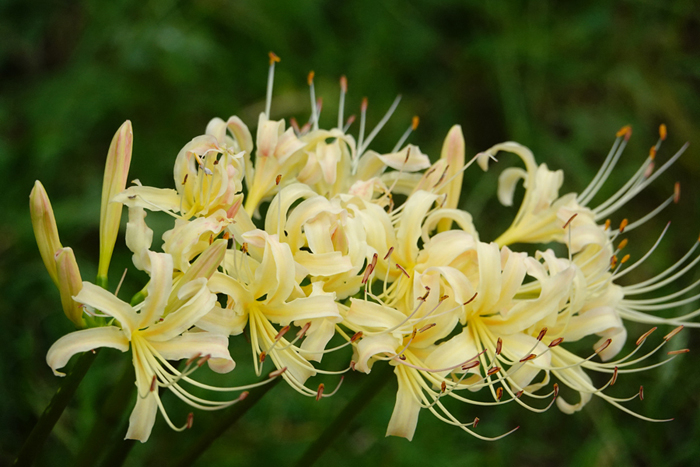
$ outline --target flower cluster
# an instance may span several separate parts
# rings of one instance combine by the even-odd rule
[[[138,395],[126,437],[147,441],[159,410],[173,430],[191,426],[192,416],[180,427],[169,420],[158,391],[166,388],[187,404],[202,410],[220,409],[241,400],[253,386],[225,388],[203,384],[190,375],[206,362],[215,372],[229,372],[236,366],[228,350],[229,337],[247,333],[258,377],[266,363],[275,365],[270,377],[281,377],[300,394],[318,399],[334,394],[309,384],[316,374],[339,375],[347,371],[369,373],[377,362],[392,365],[399,387],[387,434],[412,439],[421,408],[481,439],[492,439],[475,432],[479,419],[460,421],[445,404],[451,400],[484,407],[512,402],[538,413],[554,404],[565,413],[579,411],[594,395],[635,416],[623,403],[644,395],[642,391],[626,399],[606,394],[620,374],[645,370],[644,359],[658,351],[700,311],[673,318],[659,318],[653,312],[686,305],[698,297],[686,296],[700,281],[666,296],[636,298],[676,281],[700,261],[695,245],[681,260],[652,279],[622,287],[617,281],[644,261],[654,249],[633,264],[621,252],[628,241],[622,237],[679,199],[678,185],[667,201],[643,218],[614,227],[608,219],[665,171],[685,151],[685,146],[656,171],[653,162],[667,131],[661,126],[659,140],[635,175],[608,199],[597,205],[591,204],[615,166],[632,134],[629,126],[622,129],[598,174],[581,194],[560,195],[564,174],[537,163],[528,148],[512,142],[500,143],[466,161],[464,139],[459,125],[449,130],[439,159],[433,163],[417,146],[404,143],[419,123],[416,117],[391,152],[382,154],[368,148],[398,105],[398,98],[373,130],[366,134],[367,99],[362,102],[357,139],[348,132],[356,117],[344,118],[347,79],[341,77],[338,122],[333,129],[320,129],[321,102],[316,100],[312,73],[308,76],[312,113],[307,124],[269,119],[276,57],[271,53],[266,109],[258,118],[255,142],[247,125],[238,117],[210,120],[205,133],[186,144],[174,160],[174,189],[145,186],[138,181],[125,188],[133,139],[129,121],[119,129],[109,150],[102,200],[98,285],[82,281],[72,250],[61,246],[48,198],[39,181],[31,195],[32,219],[43,260],[59,290],[65,313],[79,329],[59,339],[48,352],[47,362],[57,375],[73,354],[104,346],[132,353]],[[475,163],[486,171],[501,150],[519,155],[525,168],[506,168],[500,175],[497,194],[502,205],[511,206],[520,180],[525,194],[511,226],[493,242],[481,240],[469,213],[458,208],[463,171]],[[133,256],[133,265],[151,278],[129,304],[107,290],[107,273],[123,207],[128,207],[125,241]],[[629,354],[618,358],[627,340],[625,321],[676,326],[649,351],[641,350],[652,332],[643,335]],[[161,253],[152,250],[153,233],[146,221],[148,211],[162,211],[175,220],[164,236]],[[230,391],[238,395],[223,403],[193,395],[187,385],[215,392]],[[348,365],[340,370],[323,368],[323,356],[330,352],[346,352]],[[593,349],[581,356],[569,343],[592,337]],[[526,243],[543,247],[532,255],[516,249]],[[591,373],[607,374],[605,385],[595,385]],[[575,400],[559,396],[559,384],[568,387]],[[688,350],[669,351],[667,361]],[[186,360],[178,367],[171,361]]]

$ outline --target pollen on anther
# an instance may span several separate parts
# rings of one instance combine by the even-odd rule
[[[666,140],[667,136],[667,128],[665,124],[661,124],[659,127],[659,134],[661,141]]]
[[[279,186],[280,183],[282,178],[282,174],[278,174],[276,177],[275,182],[276,186]]]
[[[359,340],[363,336],[363,332],[362,331],[358,331],[351,337],[350,342],[353,343]]]
[[[261,351],[260,355],[259,356],[259,360],[262,364],[265,361],[267,354],[265,351]]]
[[[566,229],[575,218],[578,214],[579,213],[574,213],[566,222],[563,226],[563,227],[561,228]]]
[[[475,417],[474,421],[473,422],[473,428],[476,428],[480,420],[478,417]]]
[[[531,360],[535,359],[538,356],[535,354],[530,354],[525,357],[519,360],[520,364],[521,363]]]
[[[480,364],[478,360],[473,360],[475,361],[468,362],[461,366],[461,369],[466,371],[467,370],[477,367]]]
[[[620,264],[624,264],[626,262],[630,259],[630,254],[627,254],[621,259]]]
[[[619,233],[623,233],[629,222],[628,219],[624,218],[621,222],[619,228]]]
[[[315,75],[314,71],[310,71],[307,77],[307,82],[310,87],[313,83],[313,80]]]
[[[632,130],[630,125],[625,125],[616,133],[616,137],[620,137],[625,136],[626,139],[629,139],[629,135],[631,135],[631,130]]]
[[[496,399],[500,401],[502,397],[503,393],[503,389],[502,387],[498,387],[496,391]]]
[[[419,333],[425,332],[435,326],[436,326],[436,323],[429,323],[418,330]]]
[[[628,239],[624,239],[619,243],[618,248],[618,250],[621,250],[625,248],[628,243]]]
[[[447,382],[443,381],[441,383],[441,391],[443,394],[446,390],[446,383]]]
[[[419,120],[420,120],[418,116],[414,116],[412,119],[412,130],[416,130],[419,124]]]
[[[290,330],[290,326],[288,325],[287,325],[280,330],[277,335],[276,335],[274,340],[277,341],[280,339]]]
[[[271,65],[277,62],[277,64],[281,60],[279,56],[277,56],[274,52],[270,51],[268,55],[269,55],[269,61],[270,65]]]
[[[387,260],[392,253],[394,249],[393,245],[392,247],[390,247],[388,251],[384,257],[384,258],[382,259]]]
[[[652,161],[655,159],[657,151],[656,146],[652,146],[650,149],[649,153],[649,157]]]
[[[361,111],[364,112],[367,110],[368,104],[368,98],[364,96],[361,102]]]
[[[610,228],[611,224],[611,223],[610,219],[606,219],[604,226],[604,230],[608,230]]]
[[[320,383],[318,387],[316,397],[316,401],[319,401],[322,397],[324,390],[325,387],[323,383]]]
[[[559,391],[559,387],[557,383],[554,383],[553,386],[553,397],[556,399],[558,397]]]
[[[307,332],[311,325],[311,322],[307,322],[301,329],[297,334],[298,339],[299,338],[303,337],[306,332]]]
[[[674,185],[674,196],[673,200],[675,204],[679,204],[678,203],[680,199],[680,182],[676,182]]]

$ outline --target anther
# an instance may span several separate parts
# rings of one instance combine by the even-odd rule
[[[414,116],[412,119],[412,129],[414,132],[417,128],[419,124],[419,118],[418,116]]]
[[[553,386],[553,396],[555,400],[558,396],[559,392],[559,385],[556,383],[554,383]]]
[[[500,354],[502,350],[502,339],[499,337],[497,341],[495,352],[496,355],[500,355]]]
[[[503,393],[503,389],[502,387],[498,387],[496,391],[496,399],[500,401],[502,397]]]
[[[295,134],[299,135],[301,132],[297,120],[293,117],[291,118],[290,119],[290,124],[294,130],[295,132]]]
[[[399,360],[405,361],[406,360],[406,356],[403,354],[398,356]]]
[[[248,246],[247,242],[243,242],[241,246],[241,249],[242,253],[247,254],[248,252]]]
[[[368,98],[364,96],[361,102],[361,110],[362,112],[366,112],[368,105]]]
[[[632,129],[630,125],[625,125],[616,133],[616,137],[620,137],[624,136],[627,141],[631,135],[631,133]]]
[[[350,342],[353,343],[359,340],[363,336],[363,332],[362,331],[358,331],[351,337]]]
[[[289,324],[281,329],[275,337],[274,341],[279,341],[290,329],[290,328]]]
[[[200,358],[198,362],[197,361],[197,366],[200,367],[206,363],[211,357],[211,354],[208,354],[201,358]]]
[[[213,234],[210,234],[209,243],[209,245],[212,245],[213,241]]]
[[[298,339],[299,338],[303,337],[310,327],[311,326],[311,322],[307,322],[301,329],[297,334]]]
[[[515,398],[520,399],[524,391],[522,390],[519,391],[515,393]]]
[[[656,156],[657,150],[656,146],[652,146],[650,149],[649,153],[649,157],[652,161],[654,160]]]
[[[554,339],[548,346],[549,348],[553,348],[561,344],[564,340],[563,336],[558,338]]]
[[[249,392],[248,391],[244,391],[239,395],[238,400],[241,401],[247,398],[249,394]]]
[[[667,352],[667,355],[677,355],[686,353],[690,352],[690,349],[686,348],[684,349],[676,350]]]
[[[610,228],[611,224],[611,223],[610,219],[606,219],[604,226],[604,230],[608,230]]]
[[[628,219],[624,218],[621,222],[619,228],[619,233],[623,233],[629,222],[628,223]]]
[[[613,375],[611,379],[610,384],[611,386],[615,384],[617,380],[618,374],[618,367],[616,366],[615,365]]]
[[[653,161],[651,161],[645,171],[643,175],[644,180],[645,179],[649,178],[652,174],[654,170],[655,165]]]
[[[405,276],[410,279],[410,275],[408,273],[402,266],[397,263],[395,266],[396,266],[396,268],[400,269]]]
[[[461,366],[461,369],[466,371],[467,370],[477,367],[480,364],[478,360],[473,360],[473,361],[466,363],[465,364]]]
[[[447,382],[443,381],[441,383],[441,391],[443,394],[446,390],[446,383]]]
[[[189,174],[185,174],[182,184],[185,185],[186,181],[187,181],[188,177]]]
[[[532,360],[536,358],[538,356],[535,354],[530,354],[525,357],[519,360],[520,363]]]
[[[630,254],[627,254],[621,259],[620,264],[624,264],[626,262],[630,259]]]
[[[548,330],[547,326],[546,328],[545,326],[540,332],[537,338],[537,340],[541,342],[542,340],[545,336]]]
[[[201,352],[198,352],[198,353],[189,358],[186,362],[185,366],[189,366],[190,365],[197,359],[201,357]]]
[[[276,186],[279,186],[280,182],[281,182],[282,176],[283,175],[279,174],[276,177],[275,182]]]
[[[578,214],[579,213],[574,213],[566,222],[563,226],[563,227],[561,228],[566,229]]]
[[[313,80],[315,75],[314,71],[310,71],[307,77],[307,82],[310,87],[313,83]]]
[[[448,298],[449,298],[449,295],[445,294],[446,295],[442,295],[439,299],[439,303],[441,303]]]
[[[628,239],[623,239],[619,244],[618,246],[618,250],[621,250],[625,248],[628,243]]]
[[[316,397],[316,401],[319,401],[322,397],[324,390],[325,387],[323,383],[320,383],[318,387]]]
[[[661,140],[664,141],[667,137],[667,128],[665,124],[661,124],[659,127],[659,135]]]
[[[476,299],[478,293],[476,291],[473,296],[468,300],[462,304],[464,306],[470,303]]]
[[[156,389],[157,385],[157,379],[156,375],[153,375],[149,391],[153,393]]]
[[[490,376],[500,371],[501,370],[500,367],[496,366],[491,368],[487,370],[487,376]]]
[[[681,331],[684,327],[685,326],[681,325],[677,327],[665,336],[664,335],[664,340],[667,341],[669,340]]]
[[[275,63],[279,63],[281,59],[273,52],[271,50],[268,55],[269,55],[269,64],[272,65]]]
[[[611,268],[615,268],[618,262],[618,259],[616,255],[613,255],[611,258],[610,262]]]
[[[421,333],[426,331],[430,329],[435,326],[436,326],[436,323],[432,323],[428,324],[419,329],[418,332]]]
[[[480,420],[478,417],[475,417],[474,421],[473,422],[473,428],[476,428]]]
[[[347,79],[345,75],[343,75],[342,77],[341,75],[340,82],[341,90],[343,93],[347,93],[348,85]]]
[[[674,196],[673,200],[675,204],[679,204],[678,203],[680,199],[680,182],[676,182],[674,185]]]
[[[284,367],[273,371],[269,373],[268,377],[270,378],[274,378],[279,376],[283,374],[287,369],[287,367]]]
[[[658,327],[653,327],[642,335],[637,339],[636,344],[638,346],[642,344],[657,328]]]
[[[394,249],[393,245],[392,247],[390,247],[388,251],[384,257],[383,259],[386,261],[392,253]]]
[[[192,412],[190,412],[187,417],[187,423],[186,425],[187,429],[191,429],[193,425],[193,421],[194,415]]]
[[[612,341],[612,339],[608,338],[601,346],[594,350],[595,353],[598,354],[602,353],[603,351],[609,347]]]
[[[425,286],[427,287],[424,288],[426,289],[426,293],[422,296],[417,299],[419,300],[425,302],[430,293],[430,287]]]
[[[259,356],[259,360],[262,364],[265,360],[267,355],[266,351],[261,351],[261,352]]]
[[[644,399],[644,390],[643,386],[640,386],[639,393],[639,397],[640,401],[643,401]]]

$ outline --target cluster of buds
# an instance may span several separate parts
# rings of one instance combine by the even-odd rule
[[[404,143],[419,124],[415,117],[390,153],[381,154],[368,148],[399,104],[398,98],[373,130],[366,134],[367,99],[362,100],[357,139],[348,132],[357,118],[344,116],[347,79],[341,77],[338,122],[333,129],[320,129],[321,102],[315,95],[313,71],[308,77],[312,113],[306,124],[270,119],[275,64],[280,59],[271,53],[266,108],[259,116],[255,144],[248,126],[238,117],[211,120],[204,133],[185,145],[174,160],[174,189],[144,186],[138,181],[125,188],[133,138],[129,121],[119,129],[109,149],[102,201],[99,269],[96,284],[82,281],[72,250],[61,246],[48,198],[39,181],[31,195],[32,218],[43,261],[60,291],[64,312],[79,329],[59,339],[50,349],[46,360],[57,375],[73,354],[105,346],[132,353],[138,395],[126,437],[147,441],[158,411],[174,430],[192,426],[192,416],[180,427],[169,420],[158,391],[166,388],[192,407],[204,410],[222,409],[243,399],[249,389],[280,377],[301,394],[318,400],[335,394],[346,371],[370,373],[376,363],[392,365],[399,387],[387,434],[412,439],[421,408],[480,439],[496,439],[509,433],[488,437],[476,432],[479,417],[467,422],[458,419],[447,406],[457,401],[482,407],[512,402],[537,413],[555,405],[566,414],[578,411],[594,396],[641,418],[623,404],[637,396],[618,398],[605,393],[621,374],[645,369],[644,359],[660,350],[684,326],[698,326],[692,320],[700,311],[673,318],[660,318],[654,312],[684,305],[698,298],[686,296],[700,281],[664,297],[636,298],[678,280],[700,261],[694,253],[698,243],[678,262],[653,278],[625,287],[616,282],[646,259],[660,241],[636,263],[621,253],[628,240],[620,238],[679,200],[679,186],[663,204],[638,221],[623,220],[616,230],[608,219],[667,169],[685,151],[685,146],[656,171],[653,163],[667,132],[662,125],[659,140],[635,175],[608,199],[594,207],[590,204],[613,170],[632,133],[623,127],[598,174],[581,194],[559,195],[564,175],[536,162],[528,148],[512,142],[498,144],[466,161],[464,139],[459,125],[449,130],[439,159],[433,163],[417,146]],[[512,225],[493,242],[481,241],[470,214],[458,208],[463,171],[475,164],[486,170],[499,151],[513,152],[525,166],[502,171],[496,192],[502,204],[512,206],[517,185],[522,180],[526,191]],[[128,303],[107,290],[107,273],[123,205],[128,208],[125,243],[133,254],[133,266],[149,274],[149,283]],[[230,372],[236,365],[228,349],[229,338],[247,333],[257,377],[273,365],[268,377],[248,386],[224,387],[205,385],[190,376],[206,362],[214,372]],[[674,326],[652,350],[641,350],[651,331],[639,338],[630,354],[618,358],[627,340],[625,321]],[[147,211],[162,211],[175,220],[163,237],[162,252],[152,251],[153,232],[146,221]],[[236,396],[224,402],[192,395],[189,386],[216,392],[233,392]],[[344,368],[322,368],[325,353],[345,352],[347,364]],[[339,380],[336,389],[326,392],[324,384],[311,386],[309,380],[320,373]],[[591,351],[581,356],[567,344],[587,338],[595,342]],[[514,248],[523,244],[544,245],[533,255]],[[591,372],[607,374],[607,383],[596,387]],[[558,392],[563,384],[577,399],[566,401]],[[667,361],[687,350],[668,351]],[[558,244],[566,254],[558,255],[550,246]],[[178,369],[172,362],[186,360]]]

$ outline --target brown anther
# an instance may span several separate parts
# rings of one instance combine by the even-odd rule
[[[149,391],[152,392],[153,392],[156,390],[157,386],[157,376],[155,375],[153,375]]]
[[[281,339],[290,329],[290,326],[288,325],[282,328],[275,337],[275,339],[273,340],[277,341]]]
[[[293,117],[291,118],[290,119],[290,124],[294,130],[297,135],[298,135],[301,133],[297,120]]]
[[[281,59],[273,52],[271,50],[268,55],[269,55],[269,64],[272,65],[276,62],[280,62]]]
[[[630,259],[630,254],[627,254],[621,259],[620,264],[624,264],[626,262]]]
[[[628,218],[627,220],[626,218],[622,220],[619,227],[619,233],[623,233],[628,224]]]
[[[353,343],[359,340],[363,336],[363,332],[362,331],[358,331],[351,337],[350,342]]]
[[[559,387],[557,383],[554,383],[553,386],[553,397],[556,399],[558,397],[559,391]]]
[[[341,90],[343,93],[347,93],[348,84],[347,79],[345,75],[343,75],[342,77],[341,75],[340,82]]]
[[[273,371],[269,373],[268,377],[270,378],[274,378],[279,376],[283,374],[287,369],[287,367],[284,367]]]
[[[535,359],[538,356],[535,354],[530,354],[525,357],[519,360],[520,363]]]
[[[652,161],[655,160],[655,159],[657,152],[656,146],[652,146],[649,151],[649,157]]]
[[[356,366],[356,362],[351,360],[350,363],[350,368],[354,371],[356,371],[355,366]]]
[[[396,266],[396,268],[400,269],[405,276],[410,279],[410,275],[408,273],[402,266],[397,263],[395,266]]]
[[[182,184],[184,185],[187,181],[188,177],[189,174],[185,174]]]
[[[628,239],[624,239],[619,243],[618,248],[618,250],[621,250],[625,248],[628,243]]]
[[[129,194],[128,199],[135,199],[136,197],[136,195],[130,195]]]
[[[353,114],[354,115],[350,115],[346,121],[346,127],[349,127],[356,120],[356,116]]]
[[[515,398],[520,399],[524,391],[522,390],[519,391],[515,393]]]
[[[378,257],[377,253],[374,253],[371,263],[368,265],[363,276],[362,284],[365,284],[368,280],[370,275],[371,275],[375,268],[377,263],[377,259]]]
[[[487,376],[490,376],[500,371],[501,370],[500,367],[496,366],[495,367],[489,368],[487,371]]]
[[[299,338],[303,337],[310,327],[311,326],[311,322],[307,322],[301,329],[297,334],[296,336]]]
[[[473,428],[476,428],[480,420],[478,417],[475,417],[474,421],[473,422]]]
[[[186,425],[187,429],[191,429],[193,425],[193,421],[194,415],[191,411],[187,416],[187,420]]]
[[[601,346],[594,350],[595,354],[599,354],[609,347],[612,341],[612,339],[608,338]]]
[[[323,383],[320,383],[318,387],[316,397],[316,401],[319,401],[322,397],[324,390],[325,387]]]
[[[228,240],[232,237],[230,237],[230,233],[227,231],[225,231],[222,237],[224,240]]]
[[[642,335],[637,339],[636,344],[638,346],[642,344],[657,328],[658,327],[653,327]]]
[[[313,83],[313,80],[315,75],[314,71],[310,71],[307,77],[307,82],[310,87]]]
[[[690,352],[690,349],[686,348],[684,349],[676,350],[667,352],[667,355],[677,355],[686,353]]]
[[[203,357],[199,359],[198,363],[197,361],[197,366],[200,367],[206,363],[207,362],[208,362],[211,357],[211,354],[208,354]]]
[[[422,296],[417,299],[425,302],[430,293],[430,288],[428,287],[426,287],[426,293]]]
[[[280,183],[282,178],[282,174],[278,174],[276,177],[275,182],[276,186],[279,186]]]
[[[542,340],[545,336],[548,331],[548,327],[544,327],[540,332],[538,335],[537,340],[541,342]]]
[[[616,137],[620,137],[625,136],[625,139],[629,139],[628,135],[632,135],[631,134],[632,129],[630,125],[625,125],[616,133]]]
[[[677,327],[665,336],[664,335],[664,340],[667,341],[669,340],[681,331],[684,327],[685,326],[681,325]]]
[[[606,219],[604,226],[604,230],[608,230],[610,228],[611,224],[611,223],[610,219]]]
[[[680,182],[676,182],[674,185],[674,196],[673,200],[675,204],[678,204],[680,200]]]
[[[403,354],[402,354],[398,356],[399,360],[405,361],[406,360],[406,356]]]
[[[462,304],[464,306],[470,303],[476,299],[478,292],[475,292],[473,296],[468,300]]]
[[[209,243],[210,246],[213,242],[213,234],[210,234]]]
[[[404,163],[405,165],[408,162],[410,155],[411,148],[409,146],[407,149],[405,158]]]
[[[445,294],[446,295],[442,295],[439,299],[439,303],[441,303],[448,298],[449,298],[449,295]]]
[[[666,140],[667,136],[667,128],[665,124],[661,124],[659,127],[659,134],[661,141]]]
[[[241,401],[247,398],[249,394],[249,391],[244,391],[239,395],[238,400]]]
[[[411,342],[415,337],[416,335],[418,330],[415,328],[413,328],[412,334],[410,338]]]
[[[466,363],[461,366],[461,369],[466,371],[467,370],[477,367],[480,364],[478,360],[474,360],[470,362],[468,362]]]
[[[247,254],[248,252],[248,246],[247,242],[243,242],[241,246],[241,249],[242,253]]]
[[[440,177],[437,181],[433,186],[433,188],[439,186],[445,178],[446,176],[449,165],[446,165]]]
[[[615,384],[617,380],[618,374],[618,367],[616,366],[615,365],[613,375],[611,379],[610,384],[611,386]]]
[[[566,229],[578,214],[579,213],[574,213],[566,222],[563,226],[563,227],[561,228]]]
[[[615,268],[618,262],[618,259],[616,255],[613,255],[611,258],[610,262],[611,268]]]
[[[551,343],[547,346],[550,348],[552,348],[557,346],[561,344],[564,340],[564,338],[563,337],[559,337],[550,342]]]
[[[417,128],[419,124],[419,118],[418,116],[414,116],[412,119],[412,129],[414,132]]]
[[[436,323],[429,323],[418,330],[419,333],[425,332],[435,326],[436,326]]]
[[[368,98],[364,96],[361,102],[361,111],[366,111],[368,106]]]
[[[259,360],[262,364],[265,360],[267,355],[266,351],[261,351],[261,352],[259,356]]]
[[[214,160],[213,165],[218,165],[219,163],[219,159],[215,159],[217,160]]]
[[[500,354],[502,350],[502,342],[503,344],[502,338],[499,337],[497,341],[495,352],[496,355],[500,355]]]
[[[443,394],[446,390],[446,383],[447,382],[443,381],[441,383],[441,391]]]
[[[496,390],[496,398],[499,402],[501,400],[503,393],[503,389],[502,387],[498,387]]]
[[[185,365],[188,366],[192,364],[195,360],[201,357],[201,352],[198,352],[198,353],[194,355],[187,360]]]
[[[643,386],[640,386],[639,393],[639,397],[640,401],[643,401],[644,399],[644,390]]]

